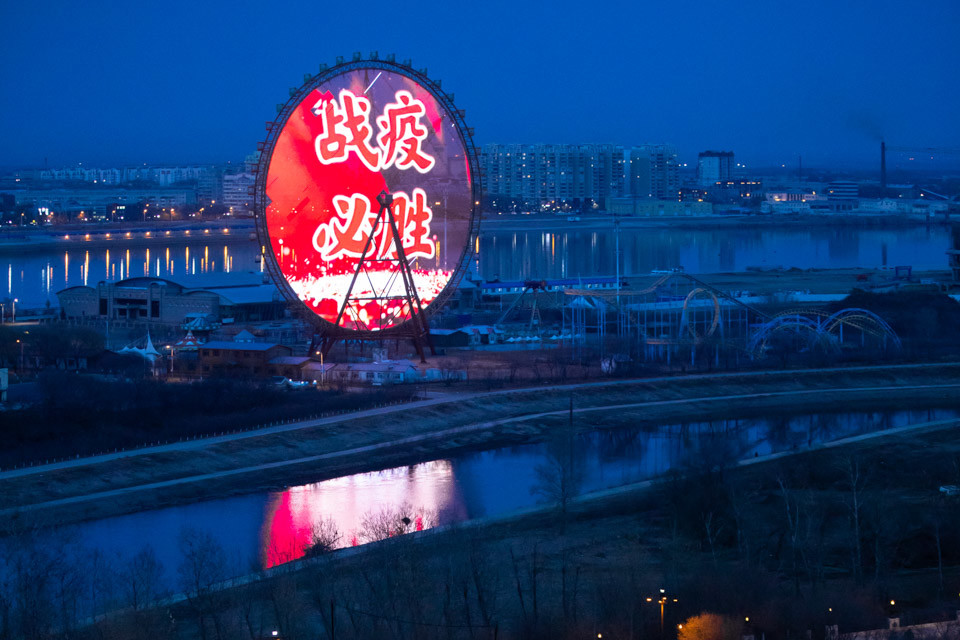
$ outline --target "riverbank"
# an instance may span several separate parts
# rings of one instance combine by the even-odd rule
[[[718,230],[736,228],[818,228],[841,227],[876,229],[891,228],[912,228],[951,225],[950,219],[881,214],[729,215],[659,217],[614,217],[604,214],[586,214],[571,216],[559,216],[551,214],[498,214],[484,213],[481,222],[481,233],[540,231],[566,232],[584,229],[612,229],[616,223],[623,229]],[[5,228],[0,231],[0,253],[27,253],[52,249],[91,248],[111,247],[122,243],[126,246],[143,246],[159,243],[185,244],[203,238],[242,240],[255,240],[256,228],[253,218],[197,220],[164,222],[97,223],[62,225],[37,228]]]
[[[250,241],[255,238],[256,231],[253,219],[219,219],[206,221],[194,220],[167,222],[96,223],[67,225],[36,228],[5,228],[0,231],[0,255],[40,252],[55,249],[59,250],[108,248],[120,245],[124,248],[157,244],[184,244],[211,239],[237,241]]]
[[[578,430],[677,423],[725,418],[783,415],[791,413],[960,406],[960,364],[947,364],[708,375],[602,382],[467,394],[265,428],[249,432],[176,443],[93,458],[0,473],[0,510],[7,529],[21,526],[25,520],[39,525],[72,522],[299,484],[441,458],[455,453],[544,440],[555,426],[568,420],[571,396]]]
[[[941,218],[919,217],[889,214],[777,214],[641,217],[619,216],[615,218],[608,214],[575,214],[571,215],[486,213],[482,216],[481,231],[567,231],[581,229],[611,229],[618,223],[621,229],[687,229],[768,228],[797,227],[907,228],[949,225],[952,220]]]

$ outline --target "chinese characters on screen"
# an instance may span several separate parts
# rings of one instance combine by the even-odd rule
[[[394,196],[390,206],[405,257],[411,268],[414,286],[424,308],[434,300],[452,278],[458,259],[469,242],[471,207],[471,176],[464,146],[453,120],[439,101],[415,81],[399,73],[357,70],[336,77],[316,88],[293,109],[274,144],[266,182],[268,235],[276,262],[293,291],[317,316],[334,323],[346,299],[341,327],[382,331],[409,319],[411,311],[405,299],[393,229],[384,217],[378,222],[377,194],[384,190]]]

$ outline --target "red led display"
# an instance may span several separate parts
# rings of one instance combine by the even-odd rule
[[[470,248],[475,203],[469,155],[461,127],[445,101],[401,68],[352,67],[319,80],[290,110],[273,142],[266,147],[265,201],[260,228],[266,232],[265,251],[286,284],[285,293],[296,298],[321,319],[349,330],[380,331],[398,326],[412,317],[406,295],[394,229],[398,236],[422,308],[427,309],[455,278],[462,258]],[[377,219],[380,208],[377,197],[383,192],[391,194],[390,214]]]

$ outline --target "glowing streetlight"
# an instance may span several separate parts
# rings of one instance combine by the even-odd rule
[[[660,632],[661,638],[663,637],[664,617],[664,610],[665,604],[669,601],[675,603],[679,602],[677,598],[669,598],[666,596],[664,588],[659,588],[660,596],[656,601],[660,606]],[[655,600],[651,597],[647,597],[644,599],[648,602],[652,602]]]

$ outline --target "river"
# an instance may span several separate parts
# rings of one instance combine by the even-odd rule
[[[946,250],[951,247],[949,230],[944,226],[914,227],[792,226],[770,226],[737,227],[732,225],[708,229],[631,228],[620,231],[621,266],[623,275],[646,274],[652,270],[682,267],[690,273],[740,272],[752,267],[845,268],[910,265],[919,270],[947,270]],[[116,247],[47,249],[18,254],[0,254],[0,275],[3,279],[0,300],[18,298],[23,308],[40,308],[48,303],[57,306],[56,291],[78,285],[96,286],[98,281],[148,275],[187,282],[193,274],[259,270],[257,243],[246,238],[168,245],[161,243],[148,245],[118,238]],[[481,233],[478,255],[471,268],[485,279],[515,280],[612,275],[616,272],[616,237],[612,228],[513,231],[499,230],[492,226]]]
[[[325,520],[334,522],[342,536],[338,546],[361,544],[369,538],[365,521],[378,514],[401,510],[411,518],[411,529],[505,514],[545,501],[540,491],[549,475],[549,445],[540,443],[469,453],[414,465],[352,475],[288,488],[135,513],[82,523],[48,535],[59,542],[70,540],[88,549],[98,549],[121,564],[145,547],[151,546],[163,565],[167,586],[175,588],[176,568],[180,560],[179,537],[186,527],[209,533],[223,547],[232,574],[239,575],[301,557],[311,541],[312,528]],[[575,447],[581,493],[616,487],[656,477],[713,455],[716,461],[745,459],[893,427],[960,416],[960,410],[927,410],[874,413],[841,413],[687,423],[645,429],[625,428],[581,433]]]

